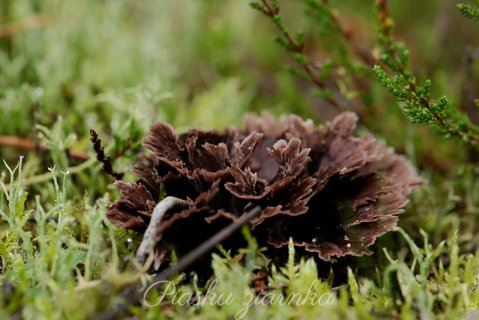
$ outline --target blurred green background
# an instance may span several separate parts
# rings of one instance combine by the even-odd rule
[[[231,124],[240,125],[244,112],[265,110],[275,113],[295,113],[318,120],[331,118],[330,110],[320,111],[317,107],[319,102],[307,92],[309,84],[299,80],[286,71],[285,65],[295,63],[273,40],[276,31],[271,22],[250,8],[247,1],[167,1],[47,1],[3,0],[0,4],[0,82],[1,134],[34,137],[35,123],[51,128],[62,115],[62,132],[67,135],[74,132],[79,140],[73,143],[79,149],[88,149],[87,133],[91,127],[109,134],[120,134],[132,130],[145,131],[151,123],[159,120],[168,121],[177,126],[223,127]],[[408,1],[391,1],[391,10],[396,23],[396,35],[410,47],[414,69],[421,78],[432,77],[434,85],[433,92],[446,94],[460,103],[465,86],[465,57],[478,43],[476,29],[473,23],[461,17],[453,1]],[[375,118],[365,120],[370,131],[384,137],[399,148],[404,149],[405,121],[392,98],[379,87],[368,92],[369,105],[386,121]],[[375,14],[373,1],[351,1],[332,1],[346,26],[351,29],[361,45],[373,52],[375,45]],[[310,58],[321,60],[327,55],[321,46],[316,23],[305,16],[303,3],[284,1],[282,13],[291,30],[304,29],[311,47]],[[13,153],[2,150],[1,156],[9,158]]]
[[[58,115],[63,115],[65,131],[76,133],[80,140],[91,127],[114,131],[132,118],[145,130],[153,121],[166,120],[178,126],[222,127],[231,124],[240,125],[243,112],[266,110],[276,113],[297,113],[317,119],[325,118],[314,109],[315,102],[302,87],[306,86],[285,71],[285,64],[292,64],[291,58],[272,41],[276,31],[269,20],[249,8],[248,1],[167,1],[49,1],[3,0],[0,5],[0,97],[2,134],[32,136],[33,122],[33,104],[40,101],[37,123],[51,127]],[[453,1],[411,1],[391,1],[391,12],[396,21],[396,35],[410,47],[415,72],[435,80],[435,90],[460,100],[464,85],[465,57],[478,43],[475,24],[460,16]],[[345,24],[352,29],[365,47],[374,50],[375,30],[373,1],[351,1],[332,1]],[[314,32],[317,25],[303,14],[304,6],[299,2],[284,2],[282,13],[292,30],[304,29],[315,50],[311,55],[320,57],[322,48],[313,44],[319,40]],[[373,97],[375,108],[381,108],[386,113],[397,113],[392,101],[380,93]]]

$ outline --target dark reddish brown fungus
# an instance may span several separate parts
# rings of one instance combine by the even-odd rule
[[[151,215],[160,198],[161,188],[169,196],[177,197],[186,201],[184,206],[166,211],[155,229],[153,242],[172,245],[180,254],[190,250],[251,208],[258,206],[263,209],[261,214],[250,222],[253,234],[266,244],[279,248],[287,245],[289,238],[293,239],[294,244],[314,253],[324,261],[348,255],[359,256],[372,253],[368,249],[378,237],[395,228],[398,218],[407,202],[406,196],[414,186],[423,183],[407,160],[371,136],[357,137],[353,135],[358,117],[352,113],[343,113],[324,126],[316,128],[311,121],[304,121],[296,116],[285,117],[276,122],[269,116],[247,116],[245,130],[229,129],[223,132],[191,130],[178,136],[170,125],[163,123],[154,124],[144,139],[143,145],[152,152],[152,156],[136,164],[134,170],[140,179],[135,183],[115,182],[123,195],[108,208],[107,216],[111,222],[122,228],[144,231],[149,224]]]

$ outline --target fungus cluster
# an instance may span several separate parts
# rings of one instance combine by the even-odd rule
[[[291,237],[295,245],[315,254],[324,261],[348,255],[359,256],[372,253],[368,248],[383,234],[394,229],[398,221],[398,215],[407,203],[406,195],[421,182],[414,169],[407,160],[371,136],[355,137],[353,133],[358,117],[352,113],[344,113],[324,125],[316,128],[310,120],[305,121],[296,116],[283,117],[277,121],[269,115],[247,117],[245,128],[241,130],[230,128],[222,132],[193,129],[178,135],[169,124],[163,123],[153,125],[143,141],[143,145],[152,152],[133,166],[138,179],[135,183],[116,182],[122,197],[111,204],[107,212],[108,219],[119,227],[144,232],[148,226],[154,208],[163,197],[170,196],[185,200],[184,204],[168,211],[153,231],[153,240],[164,250],[172,247],[181,254],[189,251],[216,232],[252,208],[259,206],[262,212],[249,222],[253,234],[261,244],[278,248],[286,246]]]

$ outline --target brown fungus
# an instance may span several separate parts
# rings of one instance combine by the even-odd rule
[[[259,206],[263,211],[249,223],[253,233],[259,241],[277,248],[287,245],[289,238],[293,239],[294,244],[316,254],[321,260],[330,261],[333,257],[358,256],[372,253],[368,249],[378,237],[395,228],[398,218],[407,202],[406,196],[414,186],[423,183],[407,160],[370,136],[358,137],[352,136],[358,117],[352,113],[343,113],[324,126],[316,128],[310,120],[304,121],[296,116],[283,117],[277,123],[269,116],[248,116],[244,130],[229,129],[224,132],[191,130],[178,136],[170,125],[163,123],[154,124],[142,142],[153,154],[136,164],[134,170],[140,179],[135,183],[115,182],[123,195],[108,208],[107,215],[112,223],[122,228],[143,231],[148,227],[153,210],[160,199],[160,190],[164,189],[165,194],[185,200],[185,205],[165,212],[151,239],[156,243],[172,245],[180,254],[187,252],[250,209]]]

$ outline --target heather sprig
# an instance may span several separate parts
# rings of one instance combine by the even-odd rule
[[[323,100],[329,105],[340,110],[353,110],[360,113],[364,113],[365,109],[363,102],[355,98],[358,84],[365,80],[363,76],[365,70],[374,64],[375,59],[371,52],[358,44],[352,31],[346,28],[340,20],[339,15],[328,1],[314,0],[302,0],[305,11],[305,16],[313,22],[315,34],[319,35],[319,41],[324,51],[328,53],[328,58],[319,61],[309,57],[305,50],[307,44],[305,40],[305,33],[302,29],[293,34],[285,24],[281,11],[281,7],[277,0],[263,0],[250,3],[251,7],[271,19],[279,33],[274,40],[289,53],[296,63],[297,67],[288,66],[288,70],[294,75],[313,84],[313,94]]]
[[[392,34],[394,23],[390,15],[388,0],[377,0],[378,41],[380,48],[380,61],[383,66],[375,65],[373,70],[379,81],[403,106],[404,113],[412,122],[428,124],[436,132],[445,137],[458,137],[463,141],[475,145],[479,145],[479,128],[471,122],[467,114],[463,112],[445,96],[433,98],[430,93],[432,82],[429,78],[421,85],[409,67],[409,49],[402,43],[395,40]],[[385,67],[390,71],[390,75],[386,72]]]
[[[475,0],[474,3],[476,4],[469,4],[461,3],[457,5],[462,15],[474,21],[479,21],[479,1]]]

